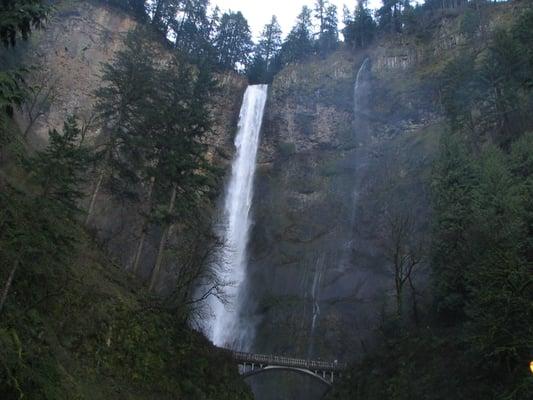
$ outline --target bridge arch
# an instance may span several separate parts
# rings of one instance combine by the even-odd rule
[[[332,382],[325,377],[308,369],[286,366],[268,365],[270,366],[264,366],[260,368],[254,369],[250,371],[242,373],[241,376],[245,379],[257,375],[264,373],[280,371],[284,371],[297,373],[302,375],[309,376],[319,381],[323,384],[330,388],[332,387]]]

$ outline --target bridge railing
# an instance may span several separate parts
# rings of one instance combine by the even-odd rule
[[[273,355],[269,355],[253,354],[241,352],[233,352],[233,356],[236,361],[246,363],[251,363],[269,365],[273,365],[298,368],[303,368],[311,370],[330,371],[341,371],[345,370],[347,366],[343,363],[307,360]]]

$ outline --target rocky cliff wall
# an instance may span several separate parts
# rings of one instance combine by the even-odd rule
[[[262,353],[280,353],[298,357],[350,361],[360,357],[371,348],[384,315],[395,313],[394,280],[390,250],[391,221],[406,217],[413,221],[414,227],[410,240],[427,249],[430,227],[430,187],[432,162],[438,150],[439,138],[448,128],[439,104],[436,79],[449,59],[470,46],[477,46],[477,38],[487,29],[494,29],[512,8],[504,6],[491,8],[489,14],[483,16],[479,29],[465,33],[463,12],[436,16],[426,36],[404,35],[384,37],[364,51],[340,50],[325,59],[313,58],[303,63],[286,67],[275,79],[270,89],[263,129],[254,205],[254,224],[250,245],[250,272],[247,307],[242,314],[258,323],[255,351]],[[428,299],[426,286],[428,270],[421,264],[416,272],[415,291],[405,293],[403,312],[413,317],[413,298],[422,303]],[[359,88],[355,88],[358,73],[367,58],[367,64],[361,71]],[[270,399],[267,385],[260,390]],[[301,392],[293,398],[309,398]]]
[[[359,88],[355,90],[356,76],[367,55],[340,51],[326,60],[317,60],[285,69],[275,80],[271,87],[264,124],[254,206],[255,221],[251,243],[250,312],[259,323],[256,349],[260,352],[277,352],[301,357],[352,358],[369,345],[381,312],[389,306],[393,280],[384,255],[382,239],[388,213],[407,205],[421,218],[428,215],[427,174],[440,130],[440,116],[431,113],[430,106],[419,107],[420,100],[415,93],[393,93],[394,87],[388,86],[404,73],[395,72],[388,83],[381,75],[381,65],[371,55],[366,67],[361,71]],[[354,350],[349,355],[342,350],[348,346]]]
[[[103,64],[112,62],[117,52],[121,49],[127,32],[136,26],[137,22],[122,11],[87,1],[64,0],[57,2],[55,11],[44,29],[33,35],[29,42],[22,44],[11,57],[13,62],[22,62],[36,67],[32,80],[27,84],[38,89],[38,95],[32,97],[17,115],[18,124],[32,146],[40,147],[47,143],[49,129],[60,129],[67,116],[76,115],[86,130],[89,140],[96,141],[100,133],[93,108],[95,103],[94,92],[103,85],[101,74]],[[142,206],[117,202],[103,189],[97,198],[94,213],[91,219],[91,228],[105,248],[109,250],[119,264],[127,268],[131,267],[135,249],[142,231],[141,220],[139,216]],[[207,140],[210,144],[209,157],[222,167],[227,168],[231,161],[233,149],[233,138],[237,124],[240,105],[247,81],[235,73],[218,74],[219,90],[214,97],[211,105],[213,128]],[[140,272],[143,278],[148,278],[152,269],[160,233],[156,227],[150,230],[142,258]],[[179,266],[175,260],[168,260],[163,270],[160,289],[172,287]],[[89,178],[87,193],[92,192],[98,174],[96,170]]]
[[[84,124],[89,124],[93,118],[94,91],[102,85],[101,76],[101,65],[112,61],[117,50],[121,48],[124,37],[129,30],[135,27],[136,23],[131,17],[114,9],[96,6],[91,3],[66,0],[55,4],[56,10],[51,16],[44,30],[36,32],[30,40],[17,48],[18,53],[25,64],[37,68],[29,84],[40,89],[39,95],[29,98],[35,103],[23,108],[17,117],[22,130],[28,133],[30,141],[37,145],[46,142],[49,129],[61,129],[67,115],[76,115]]]

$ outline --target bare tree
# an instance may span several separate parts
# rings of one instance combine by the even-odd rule
[[[32,75],[31,82],[27,84],[26,89],[27,94],[26,101],[22,104],[21,109],[24,117],[28,120],[23,132],[23,138],[26,139],[37,120],[46,115],[53,103],[57,100],[58,96],[57,86],[58,78],[45,69],[42,64],[36,67],[35,71]]]
[[[183,235],[175,254],[177,266],[176,283],[172,294],[169,298],[169,306],[190,323],[200,325],[210,314],[208,303],[211,298],[215,298],[223,304],[228,304],[228,299],[225,293],[225,288],[233,284],[230,282],[226,282],[223,277],[227,264],[223,254],[226,254],[224,241],[214,233],[210,223],[198,221],[196,226],[190,226],[186,235]]]
[[[416,299],[416,293],[413,280],[414,273],[422,262],[422,246],[416,237],[415,221],[412,215],[409,211],[398,211],[386,214],[386,231],[384,235],[384,245],[385,255],[390,264],[394,278],[394,283],[396,303],[396,311],[398,317],[402,317],[404,292],[405,285],[408,284],[411,289],[413,298],[413,310],[415,321],[418,319],[418,313]]]

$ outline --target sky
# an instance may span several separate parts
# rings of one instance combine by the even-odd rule
[[[269,22],[272,15],[276,15],[283,30],[284,36],[288,33],[294,24],[295,20],[303,5],[307,5],[312,8],[315,0],[212,0],[211,3],[220,7],[222,11],[232,10],[233,11],[241,11],[249,23],[255,38],[260,34],[265,24]],[[355,10],[356,0],[331,0],[330,2],[338,6],[339,20],[342,20],[342,13],[343,5],[347,4],[350,9]],[[368,4],[370,8],[378,8],[381,4],[381,0],[369,0]]]

